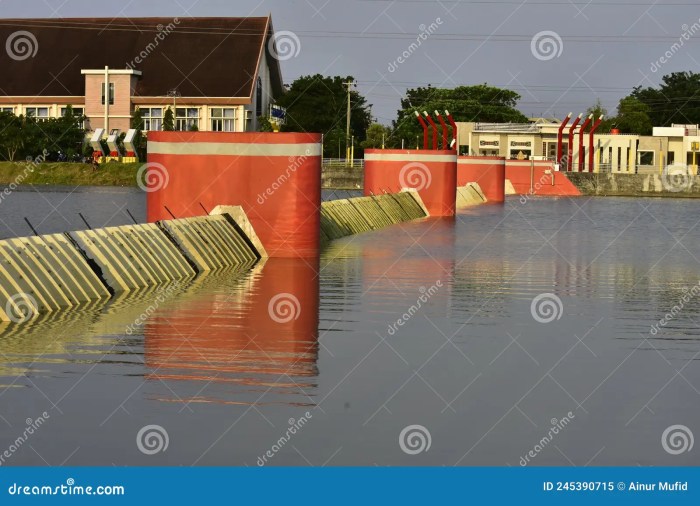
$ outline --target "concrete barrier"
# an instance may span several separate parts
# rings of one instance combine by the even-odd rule
[[[457,208],[462,208],[482,204],[488,202],[488,200],[477,183],[470,183],[465,186],[457,188],[457,199],[456,197]]]
[[[96,265],[103,279],[114,292],[130,291],[142,287],[154,285],[172,280],[193,277],[196,273],[172,241],[154,224],[104,228],[85,231],[69,232],[70,236],[91,261]]]
[[[87,260],[67,237],[61,234],[19,238],[0,241],[0,320],[19,322],[34,318],[40,313],[78,305],[88,301],[110,296],[109,291],[90,266]]]
[[[205,217],[196,217],[162,221],[157,223],[175,242],[187,258],[196,268],[198,272],[214,271],[226,268],[252,265],[261,257],[239,227],[236,227],[231,218],[224,215],[214,215]]]
[[[321,206],[321,239],[323,244],[336,239],[383,228],[399,223],[427,217],[428,215],[418,193],[414,190],[395,194],[386,194],[323,202]]]
[[[521,195],[556,196],[578,196],[582,194],[568,178],[566,172],[562,172],[554,171],[554,163],[546,161],[530,161],[508,160],[506,163],[506,177],[513,184],[516,194]]]
[[[242,206],[218,205],[211,211],[210,215],[229,215],[233,220],[241,229],[243,233],[251,242],[259,254],[261,258],[267,258],[268,254],[244,210]]]

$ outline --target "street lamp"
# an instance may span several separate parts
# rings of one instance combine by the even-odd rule
[[[169,97],[173,98],[173,118],[176,124],[176,100],[182,96],[180,92],[179,92],[177,88],[172,88],[174,89],[169,90],[166,95]]]

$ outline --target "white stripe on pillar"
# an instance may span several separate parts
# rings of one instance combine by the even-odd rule
[[[381,154],[369,153],[365,155],[365,161],[407,162],[457,162],[457,155],[441,154],[409,154],[411,153],[403,154]]]
[[[194,142],[166,142],[148,141],[147,152],[153,154],[188,155],[219,155],[253,157],[299,157],[303,156],[314,157],[321,156],[321,145],[316,143],[292,144],[276,144],[228,143]]]

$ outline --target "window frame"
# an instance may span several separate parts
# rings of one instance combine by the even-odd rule
[[[236,107],[216,107],[214,108],[210,108],[210,131],[223,132],[236,132]],[[225,115],[228,111],[232,112],[230,116]],[[220,114],[215,114],[215,111],[220,111]]]

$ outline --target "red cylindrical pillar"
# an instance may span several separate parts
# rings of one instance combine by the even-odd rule
[[[505,202],[506,161],[505,157],[490,157],[458,156],[457,177],[457,186],[464,186],[470,183],[477,183],[480,187],[488,200],[488,202],[501,203]]]
[[[432,139],[432,144],[433,150],[437,150],[438,148],[438,128],[436,124],[430,115],[426,112],[424,112],[425,117],[431,126],[433,130]]]
[[[270,257],[313,257],[319,254],[321,183],[321,151],[319,134],[289,133],[157,132],[149,133],[147,171],[144,186],[147,193],[147,213],[149,222],[171,218],[166,207],[178,218],[204,215],[203,207],[210,210],[219,205],[241,205]]]
[[[429,149],[429,128],[427,124],[423,119],[419,112],[416,111],[415,114],[420,124],[423,129],[423,149]]]
[[[589,171],[591,174],[594,170],[594,157],[595,153],[594,142],[594,135],[595,133],[602,123],[605,117],[602,114],[594,124],[589,134],[589,155],[588,159],[589,163]]]
[[[396,193],[404,189],[416,189],[429,212],[430,216],[455,216],[457,176],[457,156],[454,150],[381,150],[371,149],[365,151],[365,172],[364,195],[379,194],[386,191]]]

